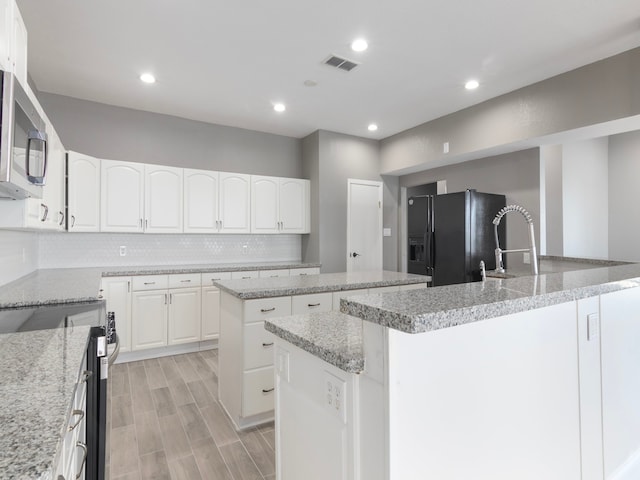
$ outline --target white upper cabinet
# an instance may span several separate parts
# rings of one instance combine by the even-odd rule
[[[309,232],[309,181],[300,179],[259,176],[252,176],[251,233],[287,233],[296,234]]]
[[[251,176],[251,233],[279,233],[280,228],[279,205],[279,184],[280,180],[278,177],[260,176]]]
[[[217,233],[219,230],[219,176],[218,172],[190,169],[184,169],[184,227],[183,231],[186,233]]]
[[[281,233],[309,233],[310,229],[310,181],[308,180],[289,178],[281,178],[279,193],[280,194],[279,205],[280,227]]]
[[[14,4],[13,0],[0,0],[0,69],[9,71],[13,70],[13,62],[11,53],[11,49],[13,28],[13,12]]]
[[[102,160],[101,179],[101,231],[108,232],[143,232],[144,202],[144,164],[109,160]]]
[[[219,176],[220,196],[220,233],[251,233],[250,218],[250,175],[232,173],[220,172]]]
[[[145,165],[145,210],[144,231],[150,233],[182,233],[183,199],[183,170],[179,168],[153,165]]]
[[[27,86],[27,30],[23,19],[16,4],[13,8],[13,36],[10,49],[13,61],[13,71],[16,77],[22,86]]]
[[[52,125],[48,121],[46,130],[48,139],[47,145],[48,155],[46,177],[46,182],[43,188],[43,195],[42,202],[48,207],[47,229],[56,230],[65,230],[65,177],[65,157],[66,153],[60,139]]]
[[[68,189],[67,194],[68,219],[67,223],[69,232],[98,232],[100,228],[100,186],[101,166],[100,161],[101,160],[69,150],[67,160]]]

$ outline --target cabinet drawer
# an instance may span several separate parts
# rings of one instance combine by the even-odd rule
[[[306,268],[300,268],[290,269],[290,276],[307,275],[315,275],[320,273],[320,269],[317,267],[308,267]]]
[[[274,337],[272,334],[264,329],[264,322],[258,322],[260,323],[246,324],[244,334],[244,369],[251,369],[273,365]]]
[[[132,285],[133,291],[158,290],[163,290],[168,288],[169,283],[167,275],[150,275],[146,276],[136,276],[132,277]]]
[[[416,284],[404,285],[400,286],[400,290],[403,291],[420,289],[428,287],[426,283],[419,283],[421,284]]]
[[[267,278],[284,277],[288,277],[289,275],[289,269],[277,269],[273,270],[262,270],[258,272],[259,274],[259,278]]]
[[[291,315],[291,297],[280,297],[246,300],[244,303],[244,319],[245,323],[257,322],[269,318],[279,317]]]
[[[380,287],[370,288],[369,291],[370,294],[374,294],[391,292],[395,292],[399,291],[399,286],[387,286],[383,287]]]
[[[320,312],[326,312],[332,310],[332,305],[333,297],[331,292],[323,293],[292,296],[292,315]]]
[[[201,284],[201,274],[174,274],[170,275],[168,280],[169,284],[169,288],[178,288],[199,287]]]
[[[267,367],[261,369],[245,372],[243,376],[242,416],[249,416],[272,411],[274,408],[274,371],[273,367]]]
[[[333,310],[338,311],[340,310],[340,299],[353,295],[359,295],[368,293],[368,289],[358,289],[354,290],[350,290],[337,292],[333,292]]]
[[[202,277],[202,286],[211,286],[215,281],[222,280],[227,280],[232,278],[231,272],[211,272],[209,273],[203,273],[201,279]]]
[[[257,271],[241,271],[237,272],[231,272],[231,278],[234,279],[252,279],[259,278],[259,272]]]

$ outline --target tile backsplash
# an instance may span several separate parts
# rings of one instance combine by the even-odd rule
[[[0,230],[0,286],[8,283],[20,277],[28,274],[38,268],[38,235],[35,233],[4,230]]]
[[[102,266],[126,266],[175,265],[213,263],[278,262],[295,262],[301,260],[301,235],[186,235],[78,233],[69,234],[59,233],[39,233],[38,264],[39,268],[64,268]],[[125,256],[120,255],[121,247],[125,247],[126,252]]]

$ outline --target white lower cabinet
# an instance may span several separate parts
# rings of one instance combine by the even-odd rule
[[[168,292],[165,290],[153,290],[149,291],[139,291],[133,292],[132,299],[132,350],[138,350],[150,348],[162,347],[167,345],[168,303]]]
[[[220,290],[216,287],[202,287],[201,308],[202,315],[201,322],[201,334],[202,340],[212,340],[218,338],[219,334],[219,322],[220,314],[219,310],[220,306]]]
[[[292,296],[292,315],[325,312],[332,310],[333,302],[332,304],[333,295],[330,291],[323,293],[312,294]]]
[[[168,330],[168,344],[171,345],[196,342],[200,341],[201,337],[201,287],[197,287],[169,290],[169,297]]]

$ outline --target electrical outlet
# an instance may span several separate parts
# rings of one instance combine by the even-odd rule
[[[325,371],[324,386],[324,401],[326,408],[339,418],[346,424],[346,410],[345,406],[346,402],[345,396],[346,392],[346,382],[331,374]]]
[[[119,249],[119,255],[123,257],[124,256],[126,256],[127,252],[127,247],[125,246],[120,246]]]
[[[242,246],[242,253],[246,255],[248,252],[248,244],[247,246],[246,244]]]
[[[523,263],[526,264],[530,264],[531,262],[530,257],[530,253],[528,252],[524,252],[523,255]]]
[[[278,347],[276,353],[276,367],[279,375],[282,380],[289,382],[289,352],[281,347]]]
[[[449,153],[449,142],[444,142],[443,145],[443,154],[445,154]]]

